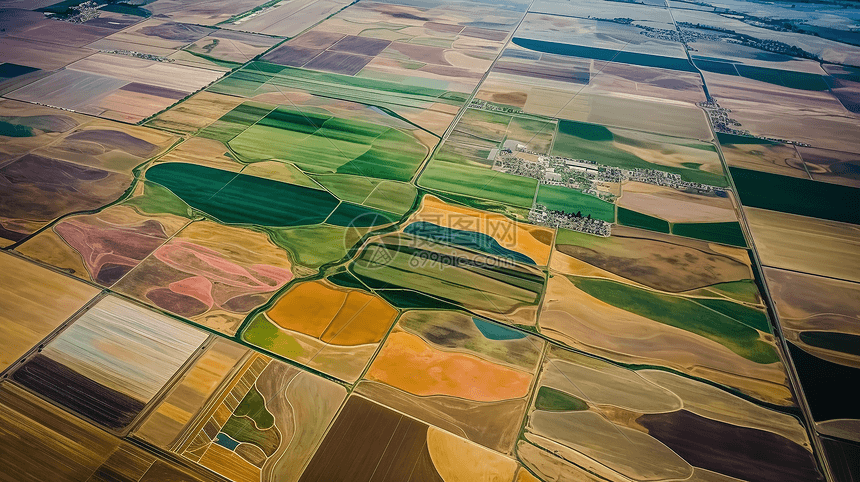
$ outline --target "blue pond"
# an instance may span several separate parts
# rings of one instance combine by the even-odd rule
[[[216,436],[215,443],[232,451],[241,443],[222,432],[221,432]]]
[[[483,320],[479,318],[473,317],[472,320],[484,337],[493,340],[512,340],[525,338],[527,335],[516,330]]]

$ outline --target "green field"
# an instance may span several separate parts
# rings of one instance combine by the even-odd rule
[[[399,216],[393,214],[359,205],[343,202],[334,211],[326,220],[327,224],[338,226],[372,227],[390,224],[399,220]]]
[[[586,248],[599,249],[602,244],[601,241],[606,241],[598,237],[562,228],[558,228],[555,240],[555,245],[571,245],[580,246]]]
[[[741,247],[747,246],[740,224],[736,222],[723,222],[719,223],[677,223],[672,225],[672,234]]]
[[[723,295],[735,300],[748,303],[761,303],[760,295],[757,286],[753,280],[739,280],[736,281],[720,283],[703,288],[699,291],[706,292],[704,296],[714,296],[712,294]]]
[[[370,195],[364,200],[363,205],[394,213],[399,215],[403,215],[411,209],[417,196],[417,189],[411,184],[393,181],[382,181]]]
[[[327,192],[263,178],[245,175],[204,166],[184,163],[165,163],[156,165],[145,171],[146,179],[164,187],[192,207],[209,215],[226,224],[250,224],[264,226],[295,226],[321,223],[337,207],[339,200]]]
[[[342,259],[348,254],[345,244],[347,240],[347,228],[323,224],[291,228],[271,229],[265,230],[274,244],[284,249],[291,254],[291,259],[297,263],[310,268],[318,268],[323,265]],[[351,238],[357,240],[357,235]]]
[[[340,173],[405,181],[409,180],[428,153],[427,148],[412,135],[390,127],[362,121],[342,119],[332,116],[326,112],[307,109],[301,111],[280,105],[227,144],[245,163],[275,159],[292,162],[305,171],[317,173]]]
[[[618,223],[621,225],[649,230],[657,232],[666,233],[670,233],[670,226],[668,222],[664,220],[624,208],[618,206]]]
[[[252,419],[244,416],[233,415],[227,421],[221,431],[240,443],[247,443],[256,446],[268,456],[274,454],[281,442],[281,438],[278,431],[271,427],[266,430],[261,429],[257,427]]]
[[[234,415],[240,417],[248,417],[254,421],[258,429],[264,430],[273,426],[275,421],[274,417],[267,409],[264,399],[255,386],[251,388],[235,410]]]
[[[560,186],[546,185],[538,186],[537,202],[545,205],[552,210],[564,211],[568,213],[572,213],[581,212],[582,216],[590,215],[593,218],[600,219],[610,223],[615,222],[615,205],[590,195],[584,194],[579,191]]]
[[[614,306],[665,324],[691,332],[721,344],[737,354],[756,363],[768,364],[778,362],[779,357],[774,347],[760,339],[760,333],[749,325],[738,321],[735,317],[740,318],[753,325],[764,326],[760,316],[751,312],[762,313],[756,310],[738,305],[729,308],[723,304],[732,302],[709,303],[721,309],[716,310],[712,307],[705,307],[700,299],[694,300],[684,297],[659,293],[604,279],[568,276],[575,286],[589,295]]]
[[[341,200],[361,204],[374,191],[381,181],[376,179],[344,174],[325,174],[321,175],[312,175],[311,177],[329,191]]]
[[[730,317],[739,322],[763,332],[772,333],[772,328],[769,320],[765,312],[741,304],[726,300],[712,299],[697,299],[696,302],[718,312]]]
[[[281,330],[266,318],[264,314],[260,313],[254,318],[242,334],[242,339],[251,344],[273,353],[289,358],[294,358],[304,355],[305,349],[297,343],[294,337]]]
[[[730,170],[743,206],[758,208],[854,224],[860,224],[860,190],[850,187],[740,168],[731,167]]]
[[[323,175],[314,175],[313,178],[333,194],[342,200],[387,212],[402,215],[411,209],[417,195],[417,189],[413,185],[399,181],[383,180],[352,175],[340,174],[325,174]]]
[[[189,206],[177,196],[169,190],[156,183],[143,181],[143,195],[133,197],[122,204],[133,207],[140,212],[148,214],[172,214],[183,217],[191,217],[191,210]]]
[[[496,143],[500,143],[504,139],[511,117],[504,114],[468,108],[457,123],[455,131],[460,132]]]
[[[461,230],[424,221],[418,221],[410,224],[403,229],[405,233],[439,242],[461,247],[505,259],[513,260],[521,263],[537,265],[532,259],[521,253],[504,247],[493,237],[484,233],[467,230]]]
[[[488,159],[491,151],[497,145],[489,146],[476,146],[463,143],[459,143],[449,137],[442,146],[438,149],[434,155],[434,161],[438,161],[459,164],[469,165],[477,167],[485,167],[492,166],[493,161]]]
[[[432,194],[438,196],[446,202],[464,205],[476,209],[494,213],[501,214],[513,219],[526,220],[528,217],[528,213],[531,207],[518,207],[500,202],[459,195],[448,193],[432,192]]]
[[[720,144],[739,145],[779,145],[780,143],[773,141],[752,137],[721,133],[717,133],[717,137],[720,143]]]
[[[255,102],[246,102],[236,107],[213,123],[207,127],[198,132],[198,136],[216,140],[226,143],[263,118],[275,108],[274,106]]]
[[[454,304],[488,311],[494,313],[509,313],[523,306],[533,306],[538,303],[544,284],[544,274],[538,269],[524,265],[507,263],[474,263],[470,260],[481,260],[474,251],[449,246],[426,239],[419,243],[411,240],[409,235],[402,234],[398,236],[391,235],[383,237],[380,243],[368,244],[350,266],[350,270],[363,282],[371,288],[415,290]]]
[[[690,139],[678,139],[665,136],[649,135],[653,141],[644,141],[614,133],[609,129],[599,125],[560,119],[555,142],[552,149],[552,154],[576,159],[587,159],[605,165],[627,169],[641,168],[646,169],[654,169],[679,174],[684,180],[722,187],[728,186],[728,181],[725,176],[702,170],[663,165],[651,162],[621,148],[620,145],[625,145],[638,149],[649,149],[661,154],[682,148],[692,148],[696,151],[683,150],[686,155],[699,151],[696,155],[701,157],[701,163],[692,157],[688,162],[699,164],[720,164],[719,158],[714,145]]]
[[[213,92],[250,98],[263,93],[284,90],[299,90],[314,94],[389,108],[403,107],[424,108],[435,102],[459,106],[466,100],[464,94],[450,92],[440,89],[399,82],[344,75],[282,66],[256,60],[212,85],[208,90]]]
[[[387,302],[396,308],[405,310],[410,309],[442,309],[455,310],[461,307],[457,304],[449,303],[413,290],[393,289],[386,289],[375,292]]]
[[[507,136],[507,140],[515,140],[521,143],[525,143],[530,150],[545,154],[549,151],[557,126],[555,122],[518,116],[513,116],[508,127]]]
[[[442,162],[433,160],[419,178],[418,184],[421,187],[499,202],[527,209],[531,208],[538,182],[534,179],[497,172],[490,169]]]
[[[539,410],[550,411],[582,411],[588,409],[588,404],[579,398],[562,391],[546,386],[541,386],[538,391],[535,401],[535,408]]]

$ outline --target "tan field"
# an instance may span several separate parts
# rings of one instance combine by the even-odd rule
[[[222,390],[213,397],[193,423],[189,424],[180,442],[169,449],[234,481],[254,481],[297,480],[302,468],[312,454],[346,395],[346,390],[337,384],[259,354],[255,353],[245,359]],[[248,439],[233,451],[213,442],[208,434],[212,427],[230,434],[229,421],[248,416],[239,413],[239,402],[252,392],[264,402],[263,409],[273,421],[269,427],[259,427],[255,424],[241,430],[238,435],[248,435]]]
[[[2,37],[0,41],[0,51],[4,53],[3,62],[29,65],[33,67],[48,70],[55,70],[60,69],[71,63],[93,54],[93,50],[86,48],[80,48],[68,46],[61,46],[38,42],[32,42],[11,37]]]
[[[802,160],[794,146],[782,144],[726,144],[722,143],[721,150],[728,166],[737,167],[801,178],[809,178]]]
[[[12,137],[0,136],[0,165],[8,161],[16,158],[34,149],[45,146],[65,135],[75,128],[92,120],[93,118],[79,114],[12,100],[2,99],[0,103],[0,116],[50,120],[49,124],[40,129],[34,129],[31,137]]]
[[[197,412],[215,391],[230,372],[250,350],[223,338],[216,338],[201,357],[196,360],[172,390],[134,432],[134,436],[166,450],[171,450],[187,424],[191,422]]]
[[[190,94],[223,76],[224,72],[116,54],[97,53],[71,64],[63,69],[14,91],[10,96],[19,100],[42,103],[93,115],[129,122],[137,122],[166,108]]]
[[[617,227],[610,238],[602,238],[566,231],[560,233],[557,238],[551,266],[562,273],[583,276],[596,276],[618,280],[605,272],[637,284],[645,285],[662,291],[681,292],[725,282],[749,279],[753,276],[746,250],[707,242],[630,228]]]
[[[427,430],[427,447],[434,466],[444,482],[510,482],[517,468],[517,464],[513,460],[468,441],[459,438],[431,426]]]
[[[749,226],[763,264],[774,267],[838,278],[860,283],[860,264],[856,263],[856,257],[860,249],[860,226],[849,224],[753,208],[744,208]]]
[[[0,365],[0,371],[4,370],[26,353],[29,349],[37,344],[99,293],[99,289],[44,268],[6,253],[0,253],[0,272],[6,273],[0,279],[0,287],[7,294],[0,299]]]
[[[280,161],[262,161],[246,165],[241,169],[242,174],[269,179],[316,189],[320,189],[320,186],[297,168],[294,165]]]
[[[660,323],[602,302],[578,290],[566,277],[556,274],[549,279],[539,322],[541,333],[570,346],[623,363],[666,366],[728,386],[733,387],[747,394],[770,403],[785,405],[793,404],[791,393],[787,385],[785,372],[781,363],[762,365],[743,358],[722,345],[687,331]]]
[[[213,25],[225,21],[234,16],[250,10],[260,4],[257,0],[161,0],[159,4],[149,8],[155,17],[165,16],[175,22],[188,23],[198,25]]]
[[[540,482],[539,480],[524,468],[520,468],[517,473],[516,478],[514,482]]]
[[[174,25],[168,19],[150,18],[109,36],[92,47],[103,49],[105,48],[104,42],[118,41],[170,50],[178,49],[188,45],[190,36],[200,38],[205,36],[212,30],[207,28],[190,26],[183,28]]]
[[[272,8],[266,9],[260,12],[241,19],[233,23],[223,24],[222,28],[232,29],[249,32],[256,32],[271,35],[287,37],[293,37],[346,6],[348,2],[341,0],[300,0],[281,3]]]
[[[15,251],[28,258],[59,269],[78,278],[86,280],[91,280],[88,268],[85,264],[80,254],[65,242],[61,236],[49,229],[41,232],[27,240],[24,244],[18,246]]]
[[[765,275],[770,293],[773,299],[785,338],[806,351],[831,362],[853,367],[860,368],[860,356],[807,344],[800,336],[803,331],[829,332],[860,336],[860,284],[777,269],[765,268]]]
[[[379,342],[392,323],[397,314],[395,309],[376,296],[356,290],[340,288],[323,281],[314,281],[296,285],[277,301],[273,307],[266,312],[268,317],[280,327],[308,335],[324,342],[344,346],[360,345]]]
[[[737,222],[738,218],[731,197],[721,197],[690,194],[672,188],[636,182],[627,182],[622,187],[622,195],[616,205],[638,212],[663,219],[671,223],[704,223]]]
[[[595,62],[590,83],[584,90],[585,93],[627,93],[634,92],[639,95],[656,99],[671,99],[694,104],[706,101],[700,78],[697,74],[679,72],[661,69],[613,63]],[[603,71],[595,71],[602,67]]]
[[[690,163],[699,165],[696,169],[720,175],[725,175],[721,160],[714,146],[709,143],[705,144],[689,139],[654,134],[640,131],[611,129],[616,139],[612,144],[612,147],[632,154],[644,160],[669,167],[682,168],[689,168]]]
[[[33,135],[29,137],[3,138],[0,149],[0,164],[28,152],[42,156],[71,162],[76,164],[124,174],[130,173],[132,169],[168,149],[178,140],[177,136],[147,127],[133,126],[59,110],[7,100],[0,103],[0,115],[16,118],[19,125],[30,127]]]
[[[203,91],[197,94],[171,109],[160,114],[145,124],[149,126],[185,134],[193,134],[209,125],[243,102],[241,98]]]
[[[99,107],[105,110],[98,115],[103,118],[128,123],[137,123],[147,118],[155,112],[166,109],[175,103],[175,99],[166,98],[152,95],[117,90],[102,98],[99,103]]]
[[[662,99],[658,101],[652,97],[627,93],[578,93],[579,86],[575,84],[542,80],[529,79],[528,83],[522,82],[522,77],[492,73],[481,86],[476,98],[483,100],[520,107],[526,112],[532,114],[644,131],[680,137],[710,141],[713,137],[706,116],[701,109],[686,102]]]
[[[193,137],[186,140],[165,155],[159,158],[157,162],[182,162],[186,163],[206,166],[222,170],[234,172],[238,172],[243,169],[244,165],[227,156],[228,148],[220,141],[198,137]]]
[[[597,362],[593,358],[561,351],[556,348],[551,348],[551,362],[545,363],[540,381],[540,385],[571,394],[593,405],[611,405],[639,413],[660,413],[682,409],[683,401],[671,391],[642,377],[636,372],[603,362]]]
[[[537,410],[530,415],[528,425],[529,432],[548,439],[552,443],[540,445],[551,451],[558,445],[579,453],[579,459],[590,459],[611,470],[634,480],[660,480],[685,479],[691,475],[692,467],[683,459],[656,439],[641,431],[615,424],[605,419],[602,414],[592,411],[570,412],[553,412]]]
[[[146,127],[132,126],[99,119],[90,118],[91,122],[81,126],[61,139],[35,152],[39,154],[105,170],[126,174],[149,159],[164,153],[180,138],[174,135]]]
[[[591,480],[578,475],[578,469],[583,468],[605,480],[733,481],[737,479],[694,467],[701,464],[702,457],[685,450],[678,450],[679,444],[662,436],[663,425],[681,417],[689,423],[701,422],[718,428],[703,446],[703,454],[726,453],[735,450],[715,441],[723,434],[747,429],[775,450],[785,449],[793,453],[785,461],[788,470],[804,469],[812,458],[812,448],[804,426],[795,416],[766,408],[717,387],[663,370],[653,369],[636,370],[620,367],[599,359],[551,347],[545,359],[537,398],[528,416],[526,429],[517,448],[518,457],[527,467],[550,480]],[[540,400],[544,388],[577,401],[578,408],[567,409],[562,405],[555,405],[557,398]],[[756,466],[758,459],[751,457],[739,462]],[[685,440],[692,428],[678,428]],[[720,470],[720,465],[706,464],[709,468]]]
[[[223,72],[199,68],[176,65],[172,63],[155,62],[128,56],[99,53],[71,64],[68,69],[100,75],[106,75],[131,82],[137,82],[180,91],[190,93],[201,88],[223,76]]]
[[[13,480],[39,480],[63,482],[86,480],[94,474],[112,474],[132,480],[143,482],[169,481],[212,482],[220,480],[201,468],[184,464],[179,464],[163,456],[157,456],[87,422],[76,417],[48,402],[9,382],[3,382],[0,386],[0,421],[5,429],[0,438],[6,447],[0,454],[0,461],[4,468],[3,477]]]
[[[561,482],[602,482],[608,480],[612,482],[620,482],[624,480],[619,476],[614,477],[606,471],[601,471],[600,476],[593,475],[597,467],[594,462],[588,461],[584,465],[592,472],[587,472],[576,465],[570,464],[564,460],[581,460],[577,453],[543,438],[530,434],[525,434],[525,440],[518,441],[517,452],[519,457],[523,464],[539,475],[545,480],[549,480]],[[524,470],[518,476],[517,482],[540,481]],[[543,448],[539,448],[537,444],[544,445],[552,445],[555,452],[564,455],[565,459],[557,457]]]
[[[779,434],[810,450],[811,446],[808,435],[802,423],[792,416],[765,408],[707,384],[664,371],[654,370],[642,370],[635,373],[669,390],[681,399],[684,409],[702,416],[734,425],[769,431]]]
[[[856,173],[856,167],[860,162],[860,154],[805,147],[797,148],[809,173],[814,180],[860,188],[860,177]],[[858,83],[858,89],[860,89],[860,83]]]
[[[393,409],[411,416],[446,431],[502,453],[509,453],[513,447],[528,403],[526,399],[517,399],[492,402],[480,402],[443,395],[417,396],[382,383],[364,380],[356,388],[357,393]]]
[[[396,331],[390,335],[366,376],[368,380],[379,381],[419,396],[444,395],[484,402],[497,401],[525,397],[528,393],[532,378],[531,374],[503,367],[469,355],[443,352],[432,348],[417,336],[401,331]],[[412,372],[406,374],[402,369],[405,366],[412,367]]]
[[[87,48],[106,51],[113,50],[132,50],[161,57],[168,57],[177,51],[172,48],[158,46],[159,41],[150,42],[157,45],[152,45],[148,43],[142,43],[136,38],[125,38],[119,33],[96,41],[88,45]],[[145,37],[141,36],[146,42]]]
[[[797,90],[736,76],[730,76],[705,72],[705,77],[712,95],[718,98],[721,106],[732,110],[731,116],[742,124],[741,129],[749,130],[753,134],[808,143],[817,147],[857,153],[860,148],[860,139],[855,135],[859,120],[828,92]]]

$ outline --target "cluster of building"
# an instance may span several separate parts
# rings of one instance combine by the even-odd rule
[[[715,97],[708,101],[697,104],[703,108],[711,120],[716,132],[726,134],[730,134],[754,138],[758,139],[803,147],[811,147],[809,144],[801,142],[764,136],[759,136],[753,135],[747,130],[734,129],[742,125],[728,116],[731,110],[720,107]]]
[[[522,113],[522,109],[515,107],[504,105],[500,105],[478,99],[473,99],[470,104],[469,107],[474,109],[513,114]]]
[[[726,194],[722,188],[700,183],[684,181],[679,174],[672,173],[651,169],[636,169],[627,172],[626,176],[629,180],[639,182],[655,185],[669,187],[679,190],[689,192],[694,192],[698,194],[714,194],[720,196],[725,196]]]
[[[560,186],[583,190],[590,189],[599,172],[599,166],[591,161],[570,159],[554,156],[546,156],[538,155],[537,160],[533,161],[523,160],[504,148],[495,159],[493,169],[498,171],[535,179],[542,184]]]
[[[516,156],[522,151],[533,155],[538,153],[527,152],[521,145],[517,145],[517,152],[513,151],[508,145],[511,141],[507,141],[504,148],[500,150],[494,161],[493,169],[498,171],[520,176],[534,178],[542,184],[561,186],[580,190],[584,193],[612,202],[615,198],[610,194],[593,189],[595,181],[609,183],[618,183],[626,181],[633,181],[674,188],[681,191],[720,195],[724,194],[722,189],[714,186],[682,180],[680,175],[659,170],[638,168],[631,170],[601,165],[591,160],[539,155],[536,162],[524,160]]]
[[[821,60],[818,56],[795,46],[774,40],[761,39],[720,27],[711,25],[705,25],[686,22],[677,22],[678,29],[661,29],[637,24],[637,28],[641,29],[640,33],[646,37],[676,42],[681,42],[685,44],[700,41],[722,41],[739,44],[744,46],[785,55],[816,60]],[[777,23],[766,23],[745,20],[748,24],[779,31],[792,31],[793,27],[786,27]],[[618,18],[614,19],[605,19],[616,23],[629,24],[633,20],[625,18]],[[686,47],[691,50],[695,50],[688,46]]]
[[[573,213],[568,213],[564,211],[551,210],[542,204],[535,204],[529,213],[529,221],[534,224],[555,228],[562,228],[608,238],[611,234],[611,223],[599,219],[591,218],[590,215],[582,216],[581,212]]]
[[[544,184],[583,188],[590,187],[592,180],[596,178],[599,172],[600,165],[590,160],[565,158],[560,156],[550,156],[529,150],[525,145],[513,140],[507,140],[494,158],[494,170],[536,179]],[[521,158],[528,157],[533,160]]]
[[[774,40],[756,38],[749,35],[739,33],[732,30],[716,26],[697,24],[686,22],[678,22],[678,26],[682,29],[683,34],[682,41],[693,40],[694,38],[688,36],[694,31],[690,29],[701,29],[714,32],[716,39],[738,44],[757,49],[795,57],[804,58],[820,61],[819,57],[798,47]]]
[[[124,55],[144,59],[152,61],[163,62],[174,62],[174,59],[159,56],[135,51],[120,49],[113,50],[103,50],[100,52],[113,54]]]
[[[61,20],[73,23],[83,23],[93,19],[98,18],[100,14],[99,9],[100,6],[94,1],[91,0],[69,7],[69,12],[70,13],[58,16],[50,13],[46,13],[46,16],[52,16],[60,20]]]
[[[747,136],[751,135],[748,130],[736,129],[742,125],[737,121],[729,117],[731,110],[721,107],[718,103],[716,99],[712,97],[708,101],[697,104],[707,113],[716,132],[720,133]]]

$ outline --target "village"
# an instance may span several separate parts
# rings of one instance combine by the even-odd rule
[[[603,165],[591,160],[570,158],[540,154],[530,150],[523,144],[515,140],[506,140],[500,149],[494,149],[490,154],[495,171],[536,179],[540,184],[559,186],[577,190],[605,201],[613,203],[620,194],[620,183],[631,181],[671,188],[690,193],[724,197],[728,195],[723,188],[684,180],[677,174],[654,169],[625,169]],[[529,222],[550,227],[560,227],[599,236],[609,236],[611,231],[611,223],[574,213],[552,210],[536,202],[529,214]]]

